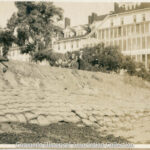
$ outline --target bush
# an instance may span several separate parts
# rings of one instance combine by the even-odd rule
[[[37,61],[41,61],[46,60],[50,62],[50,65],[54,66],[55,63],[58,59],[57,55],[51,51],[39,51],[35,52],[32,59],[37,62]]]
[[[137,70],[136,68],[136,72],[135,75],[142,78],[148,80],[146,81],[150,81],[150,72],[146,70],[145,65],[142,63],[137,63],[136,66]]]
[[[122,63],[122,67],[120,68],[127,70],[127,73],[131,75],[134,75],[136,72],[136,63],[132,60],[130,56],[124,56],[123,59]]]
[[[86,48],[82,49],[82,54],[81,69],[86,70],[92,70],[90,69],[97,71],[102,71],[106,72],[113,71],[117,72],[121,67],[122,61],[122,54],[119,52],[117,47],[107,46],[109,47],[104,47],[104,45],[102,44],[100,44],[94,47],[88,48]]]
[[[31,44],[28,44],[24,47],[21,48],[21,53],[24,54],[26,53],[27,54],[35,51],[35,45],[30,43]]]

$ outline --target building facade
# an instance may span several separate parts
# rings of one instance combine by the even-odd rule
[[[78,30],[74,33],[73,32],[71,27],[69,28],[64,29],[64,38],[58,40],[53,43],[53,49],[57,52],[64,53],[68,51],[73,51],[78,50],[85,47],[93,46],[99,43],[103,43],[107,46],[111,45],[114,46],[118,46],[120,51],[125,55],[131,56],[134,60],[145,63],[146,68],[150,67],[150,8],[142,8],[144,9],[139,9],[127,11],[119,13],[114,13],[106,15],[103,19],[104,20],[97,20],[90,25],[87,26],[91,29],[86,32],[83,32],[85,28],[80,28],[81,26],[77,27]],[[82,31],[82,35],[77,34],[77,31]],[[70,37],[65,35],[70,33]]]
[[[13,60],[22,61],[26,62],[30,62],[31,58],[32,57],[28,54],[21,54],[20,48],[16,45],[14,43],[11,48],[9,50],[7,55],[8,59]]]

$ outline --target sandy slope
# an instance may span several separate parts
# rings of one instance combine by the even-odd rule
[[[42,126],[46,126],[55,123],[62,122],[70,122],[78,124],[78,126],[92,126],[97,132],[101,132],[105,135],[112,134],[116,137],[121,136],[129,141],[133,143],[150,143],[150,91],[150,84],[135,77],[122,76],[117,75],[74,70],[50,67],[48,66],[42,66],[20,62],[8,62],[9,69],[6,73],[2,73],[2,65],[0,65],[0,125],[0,132],[3,133],[6,131],[5,126],[7,122],[17,122],[31,124],[36,124]],[[12,127],[10,131],[12,133]]]

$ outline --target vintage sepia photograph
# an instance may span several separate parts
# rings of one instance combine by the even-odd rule
[[[121,148],[125,143],[127,148],[132,148],[134,144],[150,144],[150,2],[128,2],[108,1],[110,2],[98,1],[44,1],[0,1],[0,144],[15,144],[19,147],[23,147],[27,144],[38,143],[46,144],[52,148],[52,143],[59,144],[66,144],[63,148],[67,148],[67,144],[83,144],[92,149],[93,147],[91,144],[95,143],[100,144],[120,144]],[[83,145],[79,145],[74,148],[82,148]],[[93,148],[98,148],[96,144]]]

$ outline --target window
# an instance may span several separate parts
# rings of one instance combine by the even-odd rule
[[[60,50],[60,44],[58,44],[58,50]]]
[[[119,47],[122,52],[122,40],[119,40]]]
[[[118,35],[120,38],[121,34],[121,27],[118,27]]]
[[[114,46],[118,46],[117,41],[116,39],[114,42]]]
[[[73,48],[73,41],[71,44],[71,48]]]
[[[78,49],[79,45],[79,41],[77,41],[76,44],[77,44],[76,46]]]
[[[123,49],[125,52],[126,48],[126,40],[123,40]]]
[[[144,33],[144,23],[142,23],[141,26],[141,32]]]
[[[111,27],[114,25],[113,20],[111,20]]]
[[[145,37],[142,37],[142,49],[145,49],[146,48],[145,43]]]
[[[102,30],[102,39],[104,39],[104,30]]]
[[[134,37],[132,40],[132,49],[135,50],[136,48],[136,39]]]
[[[134,14],[133,18],[133,22],[136,23],[136,16]]]
[[[64,49],[66,49],[66,43],[64,43]]]
[[[140,30],[139,25],[139,24],[136,24],[136,33],[139,33],[139,28]]]
[[[135,25],[132,25],[131,28],[131,33],[133,34],[135,31]]]
[[[99,38],[100,40],[102,36],[101,35],[102,31],[101,33],[101,30],[99,30]]]
[[[137,49],[141,49],[141,39],[139,38],[137,38]]]
[[[124,19],[122,17],[121,19],[121,25],[125,24],[124,23]]]
[[[145,32],[148,33],[149,31],[149,23],[146,23],[145,26]]]
[[[110,44],[110,46],[113,46],[113,41],[111,41]]]
[[[113,29],[110,30],[111,34],[111,38],[113,38]]]
[[[150,36],[148,36],[147,39],[147,48],[150,48]]]
[[[131,39],[128,39],[128,50],[131,50]]]
[[[142,60],[144,63],[145,59],[145,55],[142,55]]]
[[[146,19],[145,16],[145,14],[143,14],[142,19],[143,23]]]
[[[114,31],[114,36],[116,39],[117,35],[117,28],[115,28]]]
[[[130,30],[130,26],[128,24],[127,29],[127,35],[131,34]]]
[[[126,36],[126,27],[123,27],[123,36]]]

